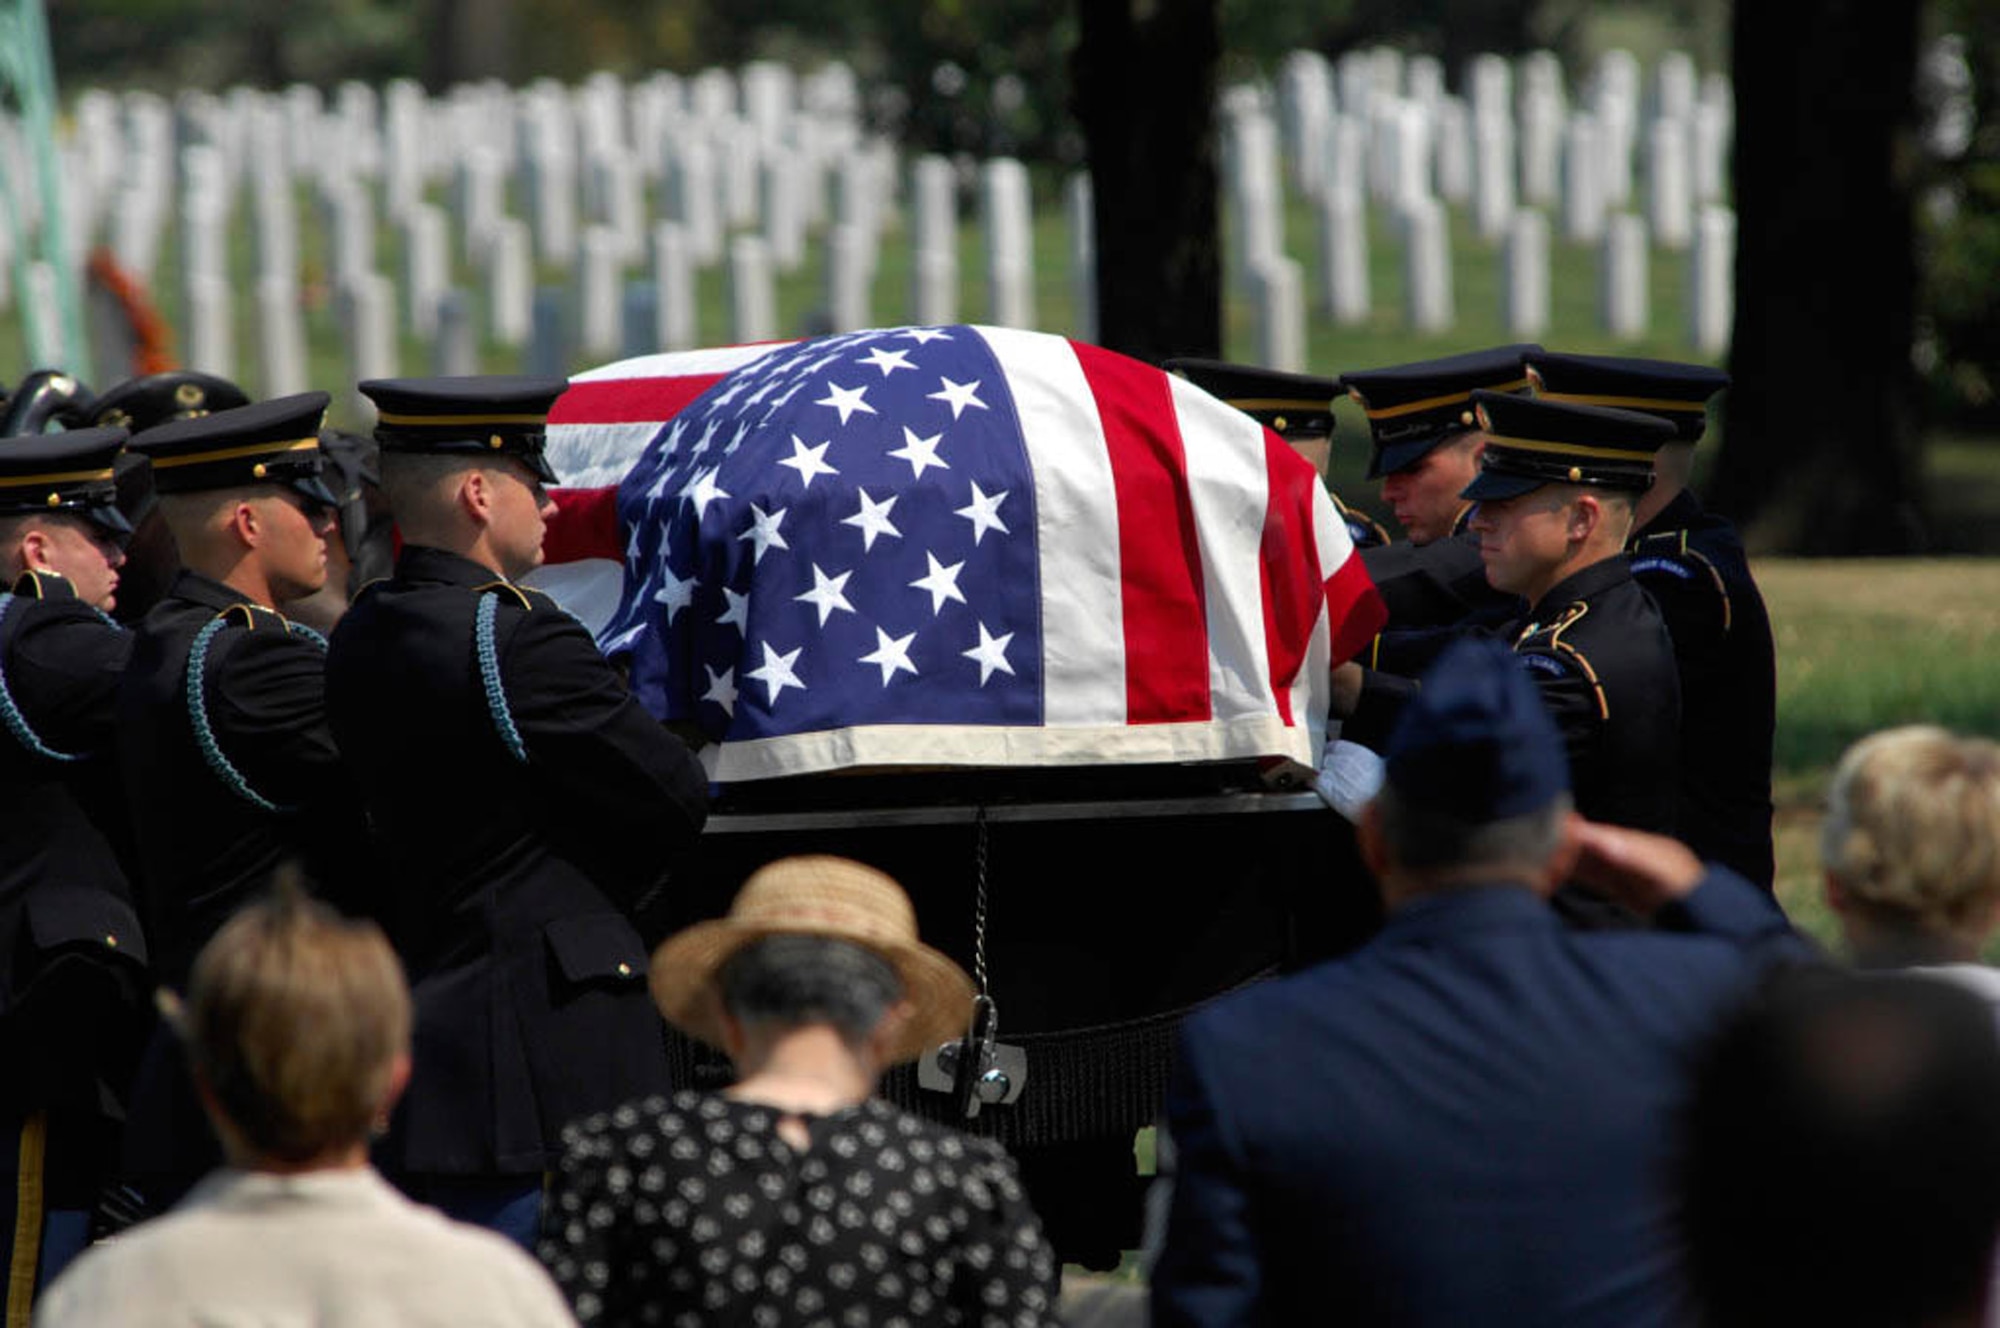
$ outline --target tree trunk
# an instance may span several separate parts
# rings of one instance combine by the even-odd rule
[[[1921,454],[1911,353],[1916,276],[1911,195],[1918,154],[1914,89],[1920,6],[1868,0],[1735,0],[1733,57],[1736,115],[1733,181],[1738,220],[1735,317],[1723,443],[1710,489],[1713,505],[1742,523],[1753,548],[1810,554],[1909,552],[1922,544]]]
[[[514,73],[516,3],[512,0],[432,0],[426,9],[423,78],[427,89],[438,94],[454,83],[492,78],[510,81]]]
[[[1093,189],[1099,340],[1103,345],[1151,362],[1176,355],[1217,356],[1222,344],[1215,98],[1221,47],[1217,0],[1079,0],[1080,36],[1072,61],[1075,113],[1085,136]]]

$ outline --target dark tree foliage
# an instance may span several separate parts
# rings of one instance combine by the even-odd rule
[[[1219,355],[1222,341],[1215,106],[1221,39],[1216,0],[1078,0],[1080,30],[1072,65],[1073,109],[1085,135],[1093,183],[1100,343],[1153,362],[1174,354]]]
[[[1735,317],[1724,445],[1718,455],[1710,493],[1715,506],[1743,523],[1754,547],[1809,554],[1893,553],[1921,545],[1920,456],[1912,350],[1916,286],[1912,184],[1918,158],[1914,88],[1919,24],[1917,6],[1864,0],[1738,0],[1734,10],[1734,82],[1737,108],[1733,184],[1738,221]]]
[[[1921,84],[1932,129],[1932,148],[1940,156],[1928,185],[1919,242],[1925,274],[1920,364],[1927,368],[1934,410],[1953,422],[1989,431],[2000,426],[2000,8],[1986,0],[1942,0],[1934,6],[1934,29],[1949,34],[1954,49],[1934,53]]]

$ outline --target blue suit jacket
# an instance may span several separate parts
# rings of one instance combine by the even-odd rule
[[[1718,870],[1659,919],[1666,932],[1574,933],[1527,890],[1499,885],[1419,898],[1397,910],[1375,940],[1349,957],[1223,999],[1188,1020],[1168,1109],[1179,1165],[1167,1242],[1154,1276],[1154,1324],[1318,1323],[1643,1325],[1684,1319],[1667,1171],[1690,1058],[1725,1007],[1772,957],[1806,951],[1768,895]]]

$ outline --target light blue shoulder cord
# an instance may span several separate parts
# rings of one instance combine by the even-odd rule
[[[497,651],[496,616],[499,599],[497,593],[489,591],[481,595],[477,606],[475,624],[475,645],[477,661],[489,711],[499,737],[509,753],[518,763],[527,764],[529,757],[510,711],[501,678]]]
[[[191,647],[187,667],[185,690],[188,711],[197,747],[205,763],[229,791],[264,812],[282,814],[297,811],[295,807],[281,806],[258,794],[221,750],[206,710],[204,673],[207,651],[214,637],[228,622],[226,612],[216,616],[199,631]],[[325,638],[315,631],[300,624],[285,622],[287,631],[308,641],[324,652],[327,645]]]
[[[75,762],[83,759],[88,753],[63,753],[47,746],[35,732],[13,698],[4,673],[4,659],[0,659],[0,723],[28,752],[45,759],[60,762]],[[10,592],[0,592],[0,621],[4,617],[18,597]],[[108,625],[114,625],[109,617],[93,608],[99,618]]]

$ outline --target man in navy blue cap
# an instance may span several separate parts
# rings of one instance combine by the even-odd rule
[[[1696,1047],[1766,962],[1801,948],[1772,900],[1725,870],[1707,871],[1677,842],[1576,819],[1564,744],[1527,673],[1502,644],[1473,637],[1448,648],[1402,715],[1387,750],[1385,786],[1360,823],[1363,851],[1382,886],[1389,917],[1380,934],[1354,954],[1219,1000],[1187,1020],[1167,1113],[1179,1161],[1165,1246],[1153,1277],[1154,1323],[1178,1326],[1320,1319],[1417,1325],[1483,1323],[1669,1325],[1687,1318],[1672,1222],[1670,1122],[1687,1094],[1687,1065]],[[1566,930],[1545,901],[1559,881],[1581,877],[1658,920],[1659,932],[1590,935]]]
[[[1637,496],[1650,486],[1653,454],[1673,429],[1652,415],[1481,392],[1474,395],[1474,412],[1487,439],[1479,473],[1464,495],[1478,504],[1471,521],[1488,579],[1496,588],[1521,596],[1529,609],[1508,632],[1565,738],[1578,808],[1591,819],[1665,833],[1673,831],[1678,791],[1679,688],[1670,639],[1652,600],[1634,583],[1624,552]],[[1335,711],[1353,720],[1345,736],[1376,746],[1415,684],[1345,664],[1335,671]]]
[[[1438,629],[1496,628],[1519,614],[1519,599],[1488,584],[1468,522],[1472,504],[1460,495],[1476,475],[1485,443],[1472,407],[1473,391],[1526,392],[1529,385],[1521,358],[1541,348],[1518,343],[1478,352],[1343,375],[1342,385],[1368,417],[1373,443],[1368,477],[1382,479],[1382,494],[1405,531],[1405,539],[1362,553],[1390,616],[1370,662],[1391,671],[1416,672],[1450,638]]]
[[[105,428],[0,439],[0,584],[11,588],[0,594],[0,803],[9,824],[0,837],[0,1141],[0,1227],[12,1236],[8,1295],[17,1304],[82,1248],[90,1209],[114,1159],[131,1071],[148,1019],[144,940],[117,848],[126,838],[113,754],[115,692],[131,651],[131,636],[104,616],[116,600],[128,526],[117,504],[114,464],[127,439],[124,429]]]
[[[1728,374],[1706,365],[1543,352],[1528,358],[1527,369],[1540,400],[1642,411],[1667,420],[1676,430],[1654,458],[1655,484],[1635,503],[1635,530],[1628,543],[1634,577],[1652,597],[1670,632],[1681,684],[1680,783],[1676,833],[1701,856],[1723,862],[1768,889],[1774,878],[1770,777],[1775,723],[1775,662],[1770,622],[1740,538],[1730,521],[1705,510],[1689,487],[1695,445],[1705,432],[1707,400],[1729,384]]]
[[[130,448],[151,461],[160,508],[184,563],[167,593],[141,621],[118,701],[119,763],[132,820],[144,916],[160,981],[181,986],[197,951],[240,906],[268,886],[279,867],[297,860],[320,893],[350,908],[374,885],[359,798],[339,758],[325,715],[324,640],[283,616],[279,606],[316,590],[324,582],[335,498],[323,481],[318,432],[329,396],[313,392],[164,423],[133,437]],[[136,1113],[128,1147],[134,1180],[152,1204],[170,1203],[220,1157],[190,1090],[173,1076],[175,1050],[158,1038],[135,1094],[151,1109]]]
[[[415,1074],[379,1160],[415,1197],[534,1245],[543,1173],[561,1157],[560,1131],[573,1119],[667,1088],[663,1043],[645,980],[649,952],[633,921],[706,818],[706,776],[688,749],[638,705],[585,628],[546,596],[516,583],[538,564],[554,473],[542,453],[547,412],[567,383],[558,377],[476,377],[362,382],[359,389],[377,404],[381,480],[405,544],[392,577],[363,589],[332,635],[327,694],[334,733],[367,792],[372,828],[388,859],[392,888],[382,920],[408,968],[416,1001]]]

